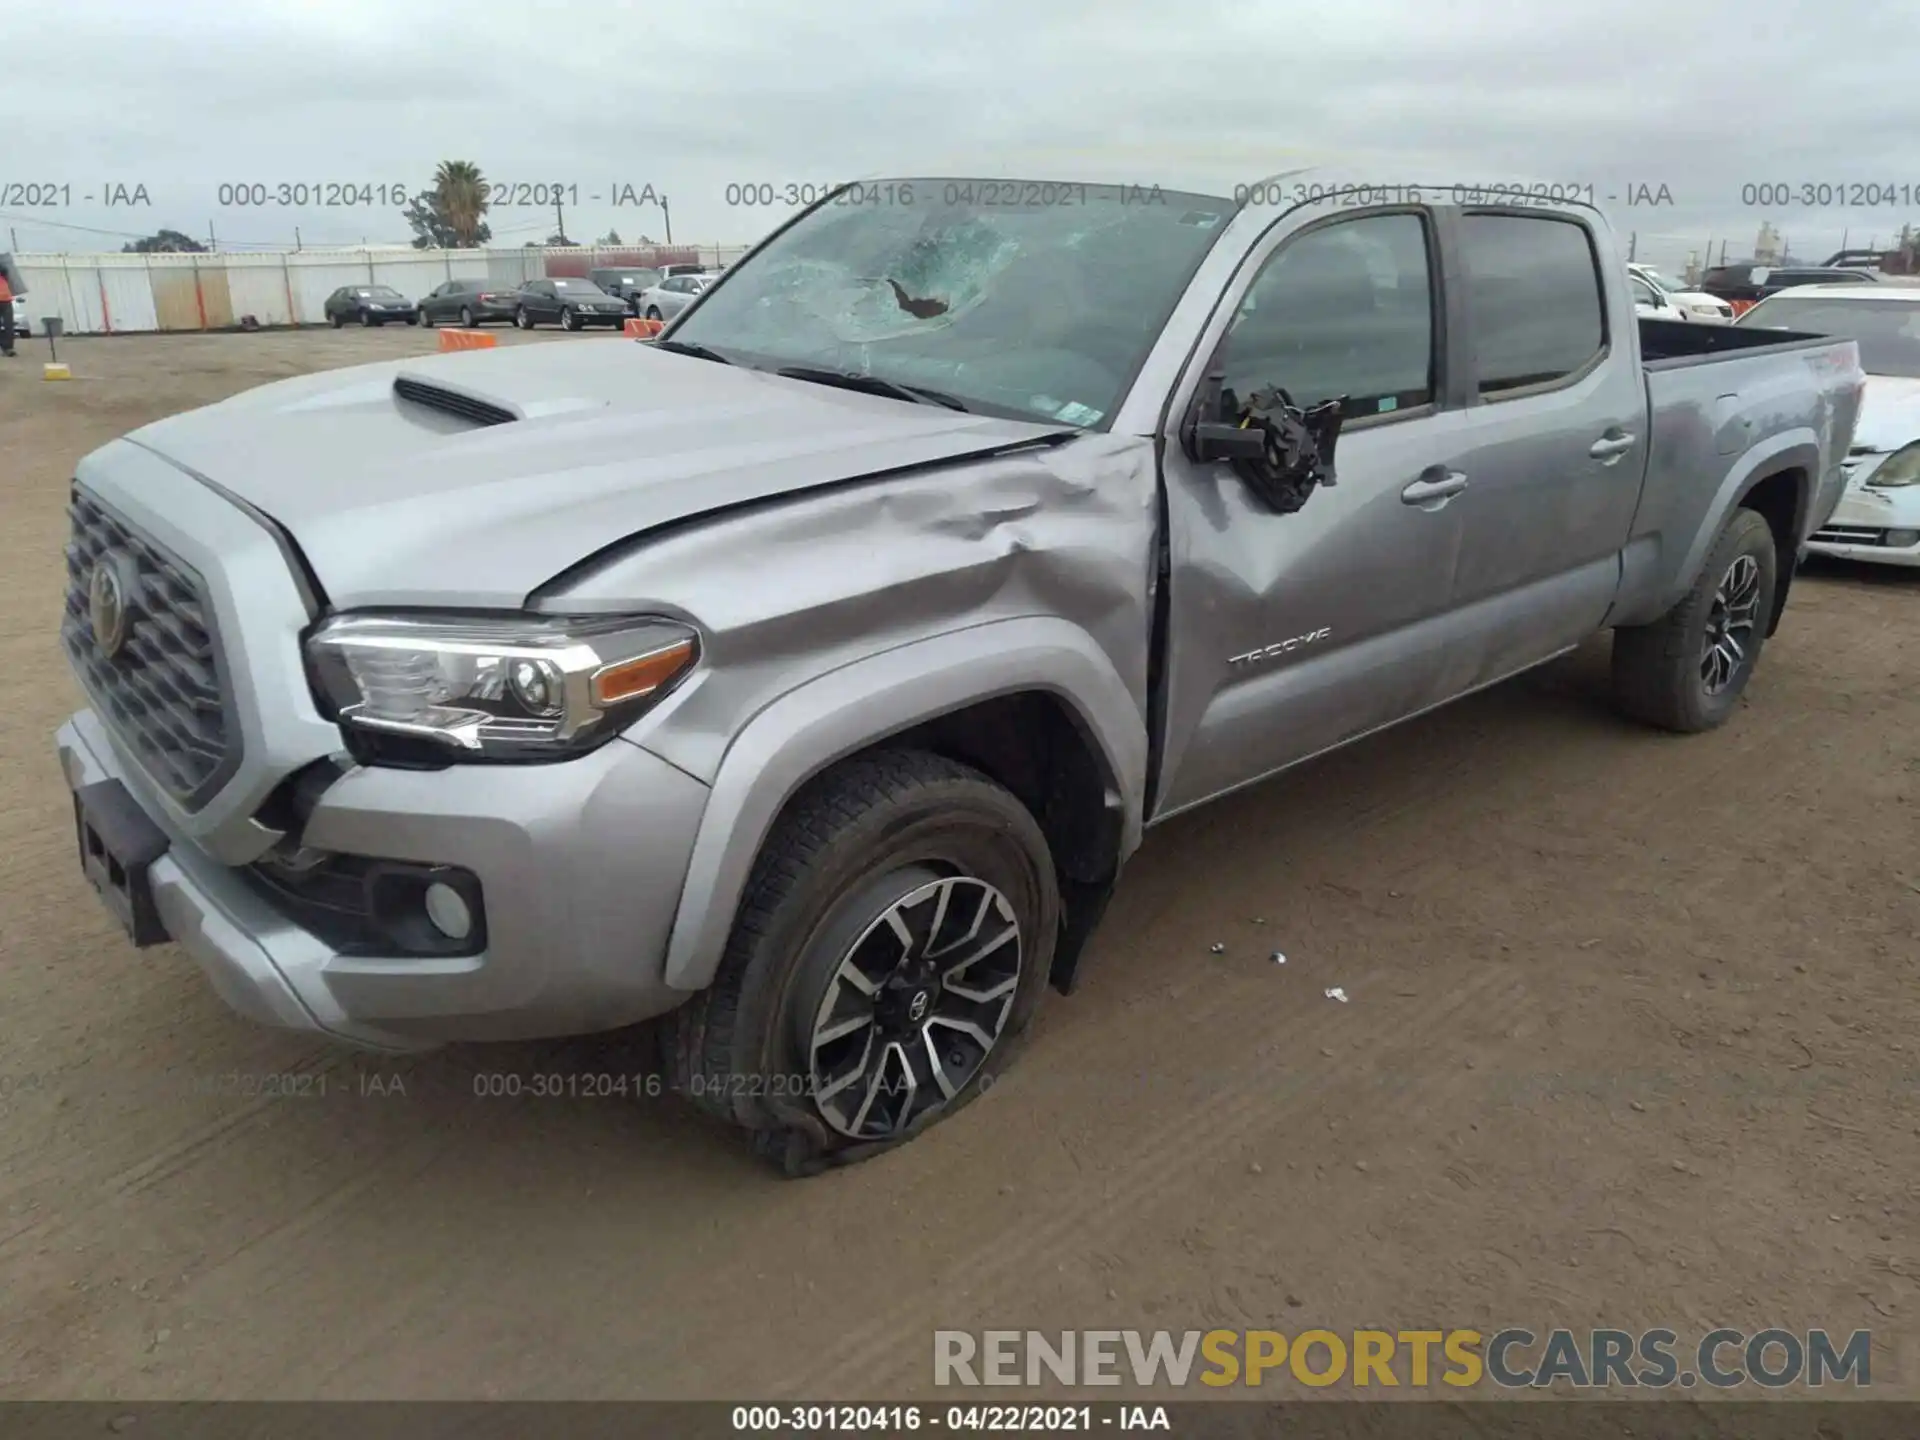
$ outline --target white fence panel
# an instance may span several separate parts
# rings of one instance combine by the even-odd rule
[[[15,257],[23,280],[30,324],[35,334],[41,333],[43,317],[57,315],[67,333],[93,333],[104,329],[97,268],[83,259],[76,263],[63,257]]]
[[[98,286],[104,293],[103,327],[115,332],[143,332],[157,329],[157,318],[150,278],[144,265],[114,265],[102,259],[95,272]]]
[[[298,316],[292,289],[292,272],[287,257],[279,255],[228,256],[227,270],[230,299],[236,322],[241,316],[252,315],[263,325],[278,326],[296,323]]]

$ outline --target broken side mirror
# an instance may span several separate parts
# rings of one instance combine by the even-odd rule
[[[1334,457],[1346,399],[1345,395],[1302,410],[1280,386],[1254,392],[1243,401],[1224,386],[1224,375],[1218,371],[1208,374],[1185,431],[1185,449],[1198,464],[1224,460],[1266,507],[1280,514],[1296,513],[1319,486],[1331,488],[1336,484]]]

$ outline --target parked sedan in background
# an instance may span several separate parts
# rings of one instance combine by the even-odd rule
[[[657,285],[647,290],[641,297],[641,310],[646,319],[673,319],[719,277],[709,273],[670,275]]]
[[[625,301],[631,314],[640,314],[639,299],[643,292],[663,279],[663,271],[650,267],[623,267],[619,268],[598,268],[590,271],[588,278],[605,292]]]
[[[1669,277],[1653,266],[1630,263],[1628,268],[1631,275],[1652,288],[1665,302],[1681,311],[1680,318],[1695,322],[1725,323],[1735,319],[1735,311],[1731,303],[1714,295],[1688,287],[1685,283]]]
[[[544,322],[557,322],[565,330],[578,330],[589,325],[622,326],[629,312],[626,302],[608,294],[588,279],[567,277],[529,281],[516,292],[515,325],[529,330]]]
[[[1812,535],[1808,548],[1814,552],[1883,564],[1920,567],[1920,287],[1868,284],[1787,290],[1757,303],[1735,322],[1739,327],[1816,333],[1856,340],[1867,380],[1851,451],[1844,463],[1846,489],[1830,520]]]
[[[517,307],[516,289],[477,279],[454,279],[444,283],[419,302],[422,321],[429,325],[455,322],[467,329],[493,321],[512,321]]]
[[[334,329],[352,321],[365,326],[377,326],[392,321],[418,325],[420,317],[417,304],[389,286],[375,284],[343,287],[333,292],[324,303],[323,313]]]

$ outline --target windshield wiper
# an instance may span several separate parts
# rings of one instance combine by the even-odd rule
[[[667,339],[652,341],[653,348],[730,365],[732,361],[718,352],[697,343]]]
[[[800,366],[780,368],[775,373],[781,376],[924,404],[933,404],[964,413],[970,408],[956,397],[937,390],[901,383],[870,375]]]

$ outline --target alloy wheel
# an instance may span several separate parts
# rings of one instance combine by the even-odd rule
[[[1718,585],[1710,608],[1702,650],[1700,673],[1706,695],[1720,696],[1734,682],[1748,658],[1757,619],[1761,572],[1759,563],[1755,556],[1744,554],[1736,557]]]
[[[1005,1030],[1020,984],[1023,949],[1019,923],[1006,897],[996,887],[968,875],[934,879],[892,902],[858,937],[835,968],[816,1012],[807,1045],[813,1100],[823,1119],[842,1135],[865,1142],[892,1138],[953,1101],[975,1077]]]

